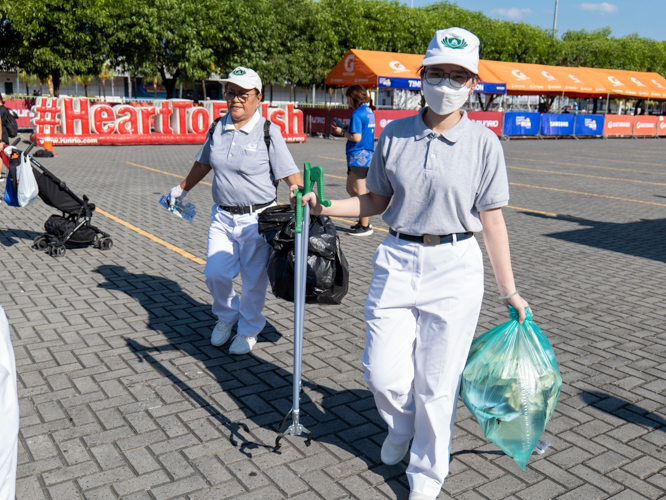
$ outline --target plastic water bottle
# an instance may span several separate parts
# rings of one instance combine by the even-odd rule
[[[191,223],[196,214],[196,210],[194,204],[182,199],[176,202],[174,206],[170,208],[168,201],[168,196],[162,196],[158,203],[172,213]]]

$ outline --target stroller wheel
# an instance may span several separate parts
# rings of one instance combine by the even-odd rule
[[[93,241],[93,246],[97,248],[99,248],[100,244],[100,241],[102,238],[101,234],[97,233],[98,234],[95,234]]]
[[[55,257],[61,257],[65,255],[66,251],[66,247],[61,245],[62,246],[57,246],[51,247],[51,255]]]
[[[109,250],[113,247],[113,240],[109,237],[104,237],[99,240],[99,248],[104,251]]]
[[[37,236],[34,240],[33,243],[36,248],[40,250],[45,250],[48,246],[47,240],[45,236],[43,235],[39,235],[41,236]]]

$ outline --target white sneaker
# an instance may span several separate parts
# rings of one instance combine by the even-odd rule
[[[216,324],[211,337],[211,344],[214,346],[220,346],[227,342],[230,337],[232,329],[235,323],[226,323],[219,320]]]
[[[387,465],[394,465],[400,463],[405,456],[409,450],[410,446],[410,441],[408,441],[402,445],[397,446],[390,442],[388,435],[383,443],[381,451],[381,458],[383,463]]]
[[[231,345],[229,349],[229,353],[233,355],[240,355],[249,353],[257,342],[256,338],[252,337],[248,337],[241,335],[236,335],[233,340]]]
[[[428,495],[418,492],[414,491],[410,492],[409,500],[436,500],[436,498],[437,497]]]

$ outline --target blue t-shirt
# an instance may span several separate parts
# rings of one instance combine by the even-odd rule
[[[368,105],[365,103],[353,111],[349,131],[351,134],[360,133],[362,137],[360,142],[356,142],[348,141],[346,147],[346,152],[349,158],[350,155],[355,157],[357,152],[365,151],[369,152],[370,158],[374,151],[375,115]],[[356,165],[350,164],[350,166],[369,166],[369,158],[366,164],[360,165]]]

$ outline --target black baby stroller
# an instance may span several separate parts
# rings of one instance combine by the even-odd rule
[[[61,211],[62,215],[51,215],[44,224],[45,233],[34,238],[34,246],[39,249],[44,250],[48,249],[49,255],[56,257],[65,255],[66,250],[65,243],[84,245],[91,244],[103,250],[112,249],[113,241],[109,234],[102,231],[90,223],[95,207],[84,194],[82,200],[68,188],[65,182],[59,179],[34,159],[30,157],[39,191],[39,198],[48,205]],[[20,158],[10,160],[10,177],[18,162]],[[36,143],[32,143],[23,154],[27,155]]]

